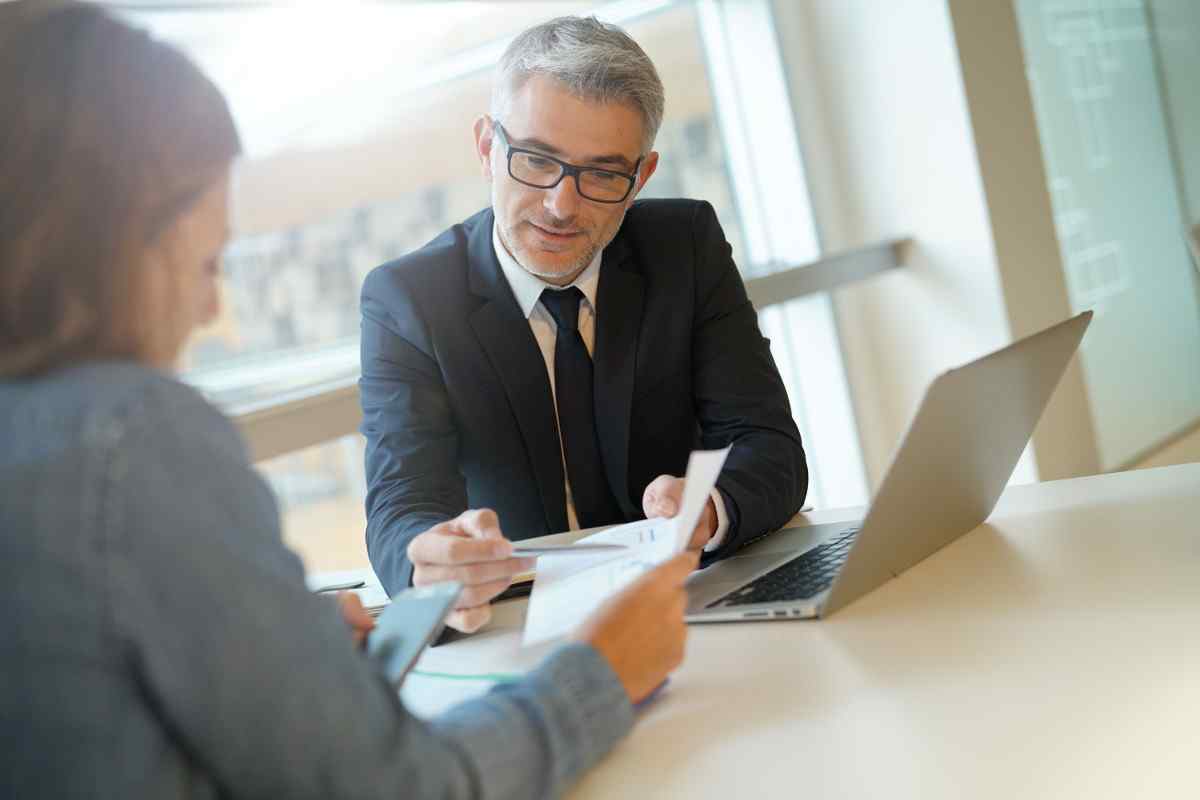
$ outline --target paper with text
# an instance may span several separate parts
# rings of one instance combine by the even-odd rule
[[[729,451],[729,447],[718,451],[695,451],[690,455],[680,510],[674,518],[657,518],[616,526],[584,538],[579,541],[625,544],[629,549],[613,553],[563,555],[544,555],[538,558],[535,580],[527,611],[523,641],[526,646],[536,644],[567,634],[605,601],[645,572],[685,549],[692,532],[699,521]]]

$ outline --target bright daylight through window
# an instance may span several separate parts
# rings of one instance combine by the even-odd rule
[[[552,15],[589,12],[627,28],[654,60],[666,88],[666,115],[656,143],[661,165],[641,196],[704,198],[715,206],[739,266],[748,277],[817,256],[815,233],[799,249],[774,246],[761,235],[768,208],[798,209],[797,229],[813,230],[793,126],[767,134],[748,122],[744,83],[757,82],[784,94],[769,101],[789,115],[782,74],[768,81],[736,66],[736,47],[778,53],[766,0],[741,3],[759,23],[731,38],[723,4],[714,0],[629,0],[598,4],[594,2],[419,3],[252,6],[241,9],[128,11],[130,18],[188,51],[228,95],[246,150],[235,180],[234,239],[226,254],[224,312],[217,322],[194,337],[185,357],[185,377],[230,411],[308,389],[351,382],[358,376],[358,292],[371,268],[412,250],[488,204],[489,196],[472,151],[471,123],[488,108],[492,66],[513,34]],[[353,435],[260,463],[282,500],[287,538],[312,569],[334,569],[364,561],[361,438]],[[812,435],[800,353],[826,353],[841,376],[827,297],[773,309],[763,317],[806,440]],[[761,169],[748,155],[760,144],[777,150],[782,144],[800,180],[766,188],[735,171]],[[849,411],[831,422],[822,408],[823,436],[840,435],[833,449],[860,473]],[[815,472],[812,498],[857,501],[862,478],[832,481]],[[777,57],[756,59],[756,69],[782,71]]]

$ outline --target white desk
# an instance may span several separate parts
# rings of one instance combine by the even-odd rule
[[[1200,798],[1200,464],[1017,487],[1008,491],[988,523],[827,620],[692,626],[686,661],[661,699],[644,713],[636,730],[570,795],[574,798],[712,797],[886,798]],[[520,651],[517,638],[525,601],[504,603],[489,631],[428,652],[418,668],[465,673],[529,668],[546,650]],[[486,684],[412,676],[403,695],[419,713],[432,713],[485,688]],[[856,518],[857,509],[806,515],[813,522]]]

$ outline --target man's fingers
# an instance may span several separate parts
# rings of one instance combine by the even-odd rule
[[[470,608],[487,603],[506,589],[511,585],[511,579],[507,578],[497,581],[466,587],[460,594],[456,604],[458,608]]]
[[[504,539],[503,535],[500,529],[498,517],[492,509],[473,509],[464,512],[451,522],[452,527],[461,532],[473,537],[483,539]]]
[[[468,538],[434,530],[430,530],[414,538],[410,543],[408,549],[408,557],[413,563],[438,564],[448,565],[486,562],[507,559],[511,556],[512,548],[511,542],[503,538],[488,538],[484,539]]]
[[[509,578],[532,569],[537,560],[522,558],[511,558],[506,560],[453,566],[448,565],[414,562],[414,584],[418,582],[422,585],[447,581],[456,581],[466,586],[478,585]]]
[[[447,616],[446,625],[465,633],[473,633],[478,630],[490,620],[491,614],[491,609],[489,605],[483,605],[472,608],[456,609]]]
[[[417,536],[410,542],[407,551],[409,559],[414,563],[453,565],[487,562],[506,559],[512,555],[512,545],[501,533],[497,515],[491,509],[475,509],[464,512],[454,519],[440,524]]]
[[[643,495],[643,511],[648,518],[673,516],[678,512],[679,504],[682,494],[683,480],[666,474],[657,478],[648,485]]]

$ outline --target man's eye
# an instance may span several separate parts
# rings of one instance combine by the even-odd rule
[[[619,176],[615,173],[604,171],[593,171],[586,174],[589,180],[598,184],[609,183],[615,183],[623,179],[623,176]]]
[[[535,156],[527,156],[527,162],[530,167],[537,169],[548,169],[555,166],[554,162],[546,158]]]

